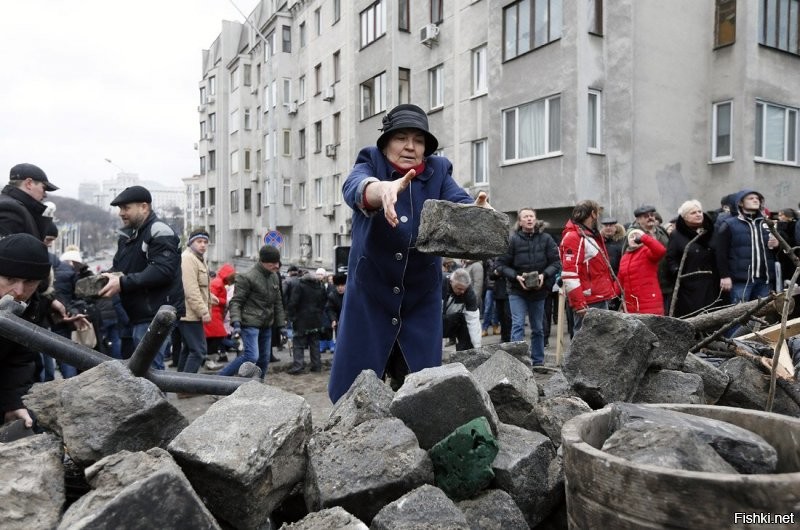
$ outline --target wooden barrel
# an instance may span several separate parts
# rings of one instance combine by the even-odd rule
[[[800,419],[782,415],[730,407],[701,405],[661,404],[654,406],[728,422],[757,433],[774,446],[778,455],[777,473],[752,475],[687,471],[633,463],[599,450],[608,437],[611,410],[607,408],[578,416],[567,422],[562,429],[568,520],[570,529],[700,528],[797,528],[800,523]],[[794,519],[783,524],[762,525],[765,519],[753,519],[752,514],[793,514]]]

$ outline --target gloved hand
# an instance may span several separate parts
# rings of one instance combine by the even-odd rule
[[[241,323],[237,321],[231,323],[233,329],[231,335],[232,339],[238,340],[241,336]]]
[[[635,236],[634,241],[637,244],[641,244],[642,242],[642,241],[641,237],[636,237]]]

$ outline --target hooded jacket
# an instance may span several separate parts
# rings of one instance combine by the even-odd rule
[[[609,268],[609,262],[604,240],[597,232],[586,227],[569,220],[564,228],[560,247],[561,261],[563,269],[562,278],[571,307],[576,310],[584,309],[589,305],[613,299],[619,294],[619,289]]]
[[[204,324],[204,329],[206,337],[211,338],[220,338],[225,337],[229,334],[224,325],[224,317],[227,310],[227,301],[226,280],[236,271],[232,265],[224,263],[217,272],[216,277],[211,280],[209,291],[213,295],[219,300],[219,304],[211,306],[211,321]]]
[[[754,190],[746,189],[739,192],[736,197],[737,214],[726,218],[720,223],[718,232],[715,239],[716,261],[720,278],[731,278],[733,282],[741,283],[760,279],[769,283],[774,276],[775,257],[773,251],[768,248],[769,231],[763,213],[764,202],[763,195]],[[761,210],[753,214],[744,213],[741,208],[741,202],[744,197],[752,193],[757,194],[761,201]]]

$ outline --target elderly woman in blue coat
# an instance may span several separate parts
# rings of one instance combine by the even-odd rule
[[[359,153],[352,171],[343,185],[343,198],[353,210],[352,243],[349,256],[347,285],[338,329],[337,342],[329,385],[329,396],[334,403],[346,392],[362,370],[371,369],[380,377],[388,376],[393,387],[398,388],[407,373],[440,365],[442,356],[441,258],[420,253],[415,247],[423,204],[428,198],[470,204],[473,198],[452,179],[452,164],[445,157],[431,156],[438,146],[438,139],[428,131],[427,114],[416,105],[402,104],[391,110],[383,119],[383,129],[376,146],[365,147]],[[477,205],[489,207],[483,191],[475,201]]]

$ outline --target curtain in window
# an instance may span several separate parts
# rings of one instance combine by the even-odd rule
[[[519,158],[526,158],[541,155],[545,153],[545,101],[539,101],[521,108],[520,109],[519,142]]]
[[[766,106],[766,123],[765,128],[766,132],[764,157],[771,160],[784,160],[784,149],[785,111],[784,109],[771,106]]]

